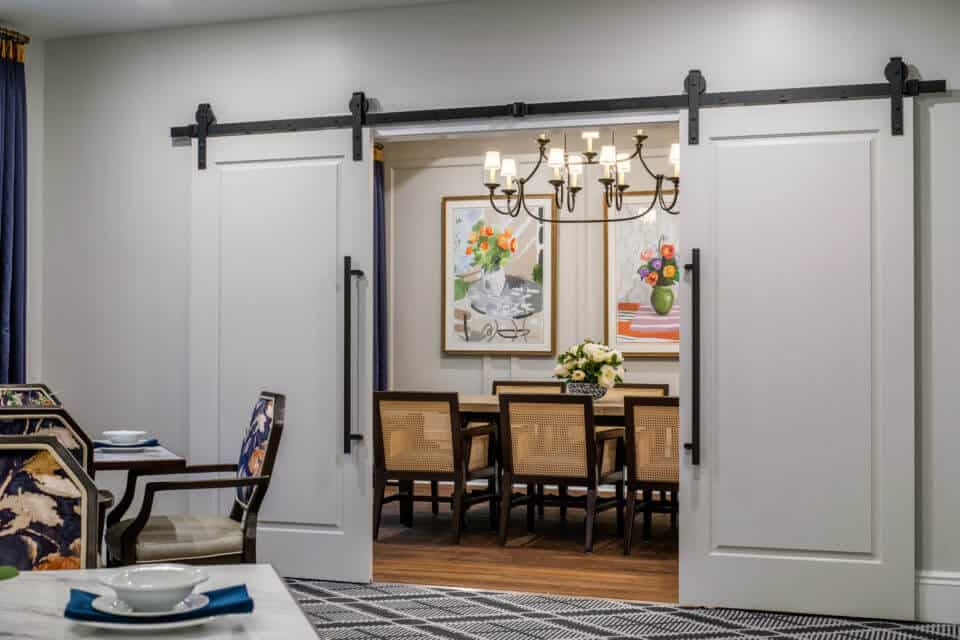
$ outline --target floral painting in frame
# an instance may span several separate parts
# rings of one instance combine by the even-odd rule
[[[647,214],[635,221],[608,223],[604,225],[604,255],[605,341],[611,348],[621,351],[625,357],[675,359],[679,358],[680,322],[679,283],[682,275],[677,234],[679,218],[656,207]],[[615,216],[636,215],[648,207],[653,192],[630,192],[625,194],[623,211]],[[606,210],[604,216],[615,217]]]
[[[501,215],[494,210],[487,196],[444,197],[441,204],[442,280],[441,310],[442,316],[442,351],[449,354],[474,355],[551,355],[555,350],[557,226],[541,222],[521,212],[517,217]],[[526,196],[526,203],[531,211],[543,217],[551,217],[555,214],[553,196]],[[506,207],[505,201],[499,201],[497,206]]]

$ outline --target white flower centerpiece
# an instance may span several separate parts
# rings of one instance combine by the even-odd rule
[[[622,353],[607,346],[587,339],[557,356],[558,363],[554,370],[554,377],[567,381],[567,389],[568,393],[587,394],[596,399],[602,398],[610,388],[623,381],[624,370]]]

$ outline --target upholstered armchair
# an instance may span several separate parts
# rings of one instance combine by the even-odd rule
[[[600,478],[592,398],[582,395],[536,394],[504,394],[499,396],[502,474],[500,520],[498,542],[502,547],[506,542],[511,507],[526,504],[527,530],[534,532],[534,509],[539,499],[533,490],[536,484],[555,483],[561,487],[580,486],[586,489],[584,497],[543,497],[545,503],[585,508],[585,551],[592,551],[596,512],[610,508],[620,508],[620,501],[615,498],[604,499],[597,496]],[[527,484],[527,494],[513,495],[512,489],[514,483]]]
[[[97,568],[98,544],[98,503],[96,486],[76,459],[53,435],[0,435],[0,565],[15,566],[19,571]]]
[[[205,563],[256,562],[256,532],[259,511],[268,489],[284,426],[285,396],[264,391],[259,396],[240,448],[238,464],[197,465],[171,471],[155,472],[129,471],[124,494],[107,520],[107,556],[109,565],[164,562]],[[219,489],[232,488],[237,490],[230,516],[199,516],[184,514],[153,516],[152,509],[156,494],[163,492]],[[151,482],[146,483],[140,510],[133,519],[122,519],[134,500],[138,479],[144,476],[170,474],[217,474],[234,473],[232,478]]]
[[[625,398],[627,483],[626,528],[624,538],[624,553],[629,554],[631,550],[634,519],[637,512],[644,513],[643,537],[648,540],[651,534],[652,514],[656,512],[671,514],[671,524],[675,527],[678,504],[680,442],[679,433],[679,402],[677,397],[633,397]],[[654,491],[658,494],[658,500],[654,500]],[[638,492],[642,499],[637,503]]]
[[[453,393],[400,392],[374,392],[375,471],[374,476],[374,540],[378,537],[383,504],[394,501],[401,502],[401,519],[406,526],[412,526],[414,501],[448,502],[452,505],[455,542],[459,543],[466,512],[470,507],[483,502],[490,502],[490,526],[495,528],[497,503],[495,451],[497,425],[480,423],[461,426],[458,395]],[[455,487],[450,498],[439,498],[436,494],[436,484],[441,481],[451,481]],[[414,481],[431,481],[432,493],[430,497],[415,496]],[[487,479],[487,490],[469,492],[467,486],[469,481]],[[399,491],[386,498],[385,491],[388,481],[397,481]]]
[[[63,406],[59,399],[44,383],[29,383],[27,384],[6,384],[0,385],[0,408],[19,407],[31,407],[58,408]]]

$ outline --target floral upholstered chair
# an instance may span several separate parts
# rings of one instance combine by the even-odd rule
[[[59,408],[63,406],[59,399],[45,384],[39,383],[29,384],[8,384],[0,385],[0,407],[28,407]]]
[[[23,436],[0,436],[0,565],[14,566],[20,570],[42,570],[96,568],[98,547],[97,528],[98,505],[96,487],[75,458],[52,435],[27,435]]]
[[[130,470],[124,495],[107,520],[107,555],[109,565],[164,562],[209,563],[256,562],[256,533],[258,514],[268,488],[284,425],[285,396],[265,391],[259,395],[243,439],[237,464],[197,465],[170,471],[141,472]],[[198,516],[187,514],[151,516],[153,501],[156,493],[165,491],[205,490],[231,488],[237,490],[230,516]],[[141,508],[134,519],[121,519],[135,498],[137,478],[147,475],[174,474],[218,474],[232,472],[236,477],[201,480],[147,482]]]
[[[44,405],[33,405],[5,404],[0,406],[0,435],[50,435],[56,437],[60,444],[72,454],[90,476],[94,477],[93,458],[93,442],[87,434],[64,408]]]

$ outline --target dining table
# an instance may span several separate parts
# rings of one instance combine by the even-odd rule
[[[188,638],[200,640],[281,640],[315,639],[317,634],[282,580],[270,565],[210,565],[203,567],[210,579],[197,589],[202,592],[245,583],[255,609],[251,614],[220,616],[203,625],[172,632],[133,630],[129,632],[105,630],[83,626],[64,617],[64,610],[70,595],[70,588],[101,594],[112,594],[111,590],[98,582],[99,577],[114,573],[117,569],[102,569],[23,572],[11,579],[0,581],[0,637],[21,638],[25,640],[59,640],[79,638]]]
[[[499,396],[494,394],[459,394],[459,408],[461,416],[468,421],[489,421],[498,419],[500,410],[499,401]],[[624,407],[623,396],[615,398],[594,400],[593,407],[595,424],[599,426],[614,426],[621,427],[624,423]]]

